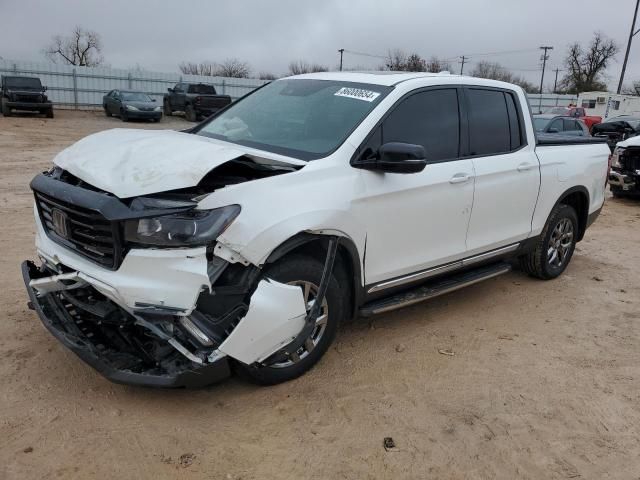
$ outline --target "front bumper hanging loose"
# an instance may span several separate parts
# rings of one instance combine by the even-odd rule
[[[230,370],[228,358],[220,355],[213,363],[202,364],[192,363],[187,367],[173,372],[153,373],[145,373],[135,372],[121,366],[106,355],[92,339],[81,331],[57,298],[50,292],[46,293],[42,288],[39,292],[29,284],[33,281],[43,276],[33,262],[25,261],[22,265],[22,274],[30,301],[30,306],[35,310],[46,329],[66,347],[108,379],[116,383],[155,387],[200,387],[221,381],[230,375]]]

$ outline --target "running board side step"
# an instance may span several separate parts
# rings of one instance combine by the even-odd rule
[[[512,269],[511,265],[505,262],[500,262],[484,266],[468,271],[447,276],[447,278],[437,279],[421,286],[380,300],[376,300],[362,306],[359,312],[361,316],[366,317],[409,306],[474,284],[507,273]]]

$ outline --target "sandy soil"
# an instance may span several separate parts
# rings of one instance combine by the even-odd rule
[[[199,479],[307,478],[384,479],[415,478],[640,479],[640,241],[640,202],[609,199],[602,215],[579,246],[570,267],[560,279],[542,283],[515,272],[408,309],[343,326],[335,344],[316,368],[296,381],[270,388],[255,387],[236,379],[200,391],[163,391],[111,385],[58,343],[28,308],[19,268],[21,260],[34,257],[31,197],[28,183],[34,174],[47,168],[54,153],[89,133],[123,125],[96,113],[58,112],[56,119],[0,117],[0,210],[1,214],[0,301],[4,313],[0,343],[0,479],[184,478]],[[131,123],[134,128],[183,128],[188,125],[182,118],[158,124]],[[397,451],[384,451],[383,437],[393,437]],[[451,350],[455,355],[441,355],[438,350]]]

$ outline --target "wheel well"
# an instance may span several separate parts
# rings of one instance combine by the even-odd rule
[[[334,273],[341,287],[345,289],[348,296],[347,301],[348,311],[354,316],[358,305],[358,301],[361,295],[360,281],[361,275],[359,259],[355,245],[348,239],[339,237],[339,241],[336,259],[334,265]],[[273,263],[293,254],[302,254],[313,258],[324,264],[326,259],[328,243],[325,235],[317,235],[306,233],[301,233],[291,238],[275,249],[265,263],[268,264]]]
[[[581,190],[575,190],[565,194],[558,202],[573,207],[577,214],[579,224],[577,241],[581,241],[586,231],[587,225],[589,203],[588,194]]]

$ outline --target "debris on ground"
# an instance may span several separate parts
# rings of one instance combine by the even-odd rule
[[[592,279],[598,282],[602,282],[603,280],[603,279],[597,276],[593,276]]]
[[[191,466],[194,462],[195,456],[193,453],[186,453],[184,454],[183,454],[179,457],[178,462],[179,466],[183,467],[184,468]]]
[[[383,445],[385,450],[388,451],[393,451],[397,450],[396,444],[395,443],[392,437],[385,437],[383,440]]]
[[[395,351],[399,353],[404,351],[405,350],[405,346],[402,344],[397,344],[395,347]]]
[[[440,349],[439,348],[438,353],[449,356],[454,356],[455,354],[452,350],[448,349]]]
[[[25,453],[29,453],[33,452],[33,447],[30,446],[23,449],[24,454]]]

